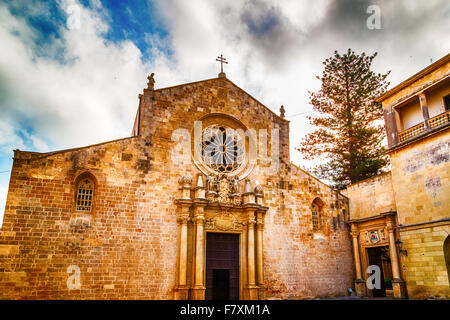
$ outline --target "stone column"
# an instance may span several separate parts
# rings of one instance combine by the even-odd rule
[[[247,266],[248,270],[248,282],[247,286],[248,292],[248,300],[256,300],[258,297],[258,293],[256,284],[255,279],[255,238],[254,234],[255,234],[254,226],[255,222],[254,209],[251,209],[247,211],[248,213],[248,220],[247,229],[248,233],[247,242],[247,256],[248,262]]]
[[[388,148],[392,147],[398,143],[398,129],[396,117],[396,111],[391,107],[389,107],[384,109],[384,117],[387,136]]]
[[[389,236],[389,242],[390,254],[392,270],[393,278],[392,282],[394,298],[405,298],[405,290],[404,281],[401,279],[399,262],[395,240],[395,229],[393,221],[387,221],[387,229]]]
[[[264,284],[263,265],[263,217],[264,211],[257,211],[257,235],[256,240],[257,248],[256,252],[257,280],[257,284],[259,288],[259,292],[258,297],[261,301],[265,299],[265,288]]]
[[[244,223],[242,235],[242,259],[243,263],[242,270],[242,274],[240,271],[240,276],[242,276],[242,280],[240,277],[239,281],[242,281],[242,285],[239,285],[243,288],[242,289],[241,295],[243,300],[248,300],[248,293],[247,289],[248,277],[248,240],[247,224],[245,221]]]
[[[425,130],[427,130],[429,129],[429,125],[428,121],[429,117],[429,113],[428,108],[426,96],[425,92],[421,92],[419,95],[420,104],[423,116],[424,122],[424,126]]]
[[[356,277],[355,282],[355,286],[356,294],[359,296],[364,296],[366,293],[365,286],[365,282],[363,278],[362,279],[361,264],[359,250],[359,239],[358,241],[359,232],[357,228],[353,223],[351,227],[351,231],[353,242],[353,246],[355,263]]]
[[[205,267],[204,244],[205,246],[204,231],[204,223],[205,219],[204,214],[204,203],[196,200],[194,208],[194,219],[196,232],[195,245],[195,259],[194,263],[195,267],[194,280],[194,286],[192,289],[192,300],[204,300],[205,298],[204,271]]]
[[[179,242],[178,246],[179,250],[179,259],[178,264],[179,268],[178,273],[178,285],[175,291],[175,300],[188,300],[188,293],[189,289],[186,282],[187,266],[187,245],[188,241],[187,236],[188,232],[188,228],[187,224],[189,220],[189,208],[191,204],[186,202],[181,204],[181,212],[178,219],[179,231]]]

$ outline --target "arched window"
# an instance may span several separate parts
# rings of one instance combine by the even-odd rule
[[[312,203],[311,211],[312,215],[312,222],[313,230],[316,231],[320,229],[321,220],[321,216],[322,208],[324,204],[322,200],[319,198],[315,198],[313,202]]]
[[[92,209],[94,193],[94,183],[92,179],[88,178],[83,178],[81,179],[80,179],[77,185],[76,202],[76,209],[77,211],[81,211],[90,212]]]
[[[312,220],[313,230],[318,230],[319,228],[319,208],[317,204],[313,203],[312,206]]]

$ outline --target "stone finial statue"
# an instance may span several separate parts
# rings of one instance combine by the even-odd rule
[[[153,90],[154,90],[154,84],[155,82],[154,77],[154,73],[151,73],[151,75],[147,77],[148,81],[148,89]]]
[[[231,182],[231,186],[232,194],[237,194],[239,191],[239,178],[237,177],[233,177],[235,178],[232,178]]]
[[[201,175],[199,174],[197,179],[197,183],[196,187],[201,187],[201,188],[205,187],[203,185],[203,179]]]
[[[181,176],[179,180],[179,184],[184,188],[189,188],[192,182],[192,178],[188,176]]]
[[[255,194],[262,196],[263,196],[264,192],[263,194],[263,189],[261,185],[258,184],[255,188],[255,190],[254,188]]]
[[[206,179],[207,191],[210,192],[211,192],[215,191],[216,187],[215,189],[215,179],[211,176],[208,175]]]
[[[285,110],[283,105],[281,105],[280,110],[280,116],[283,120],[285,117]]]
[[[251,184],[250,179],[246,179],[245,182],[245,193],[249,193],[252,192],[251,188]]]

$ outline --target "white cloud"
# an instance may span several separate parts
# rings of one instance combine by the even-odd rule
[[[449,44],[444,41],[449,33],[447,0],[440,0],[398,2],[382,0],[378,1],[382,11],[383,30],[367,31],[365,10],[356,13],[356,19],[344,15],[354,9],[354,2],[325,0],[317,1],[257,0],[239,1],[163,0],[156,2],[157,14],[167,27],[168,37],[163,39],[151,34],[145,35],[153,61],[142,61],[141,51],[130,41],[113,42],[105,40],[105,34],[113,22],[98,1],[91,1],[93,10],[80,6],[80,29],[69,30],[61,24],[61,38],[41,48],[34,44],[39,32],[29,26],[24,19],[11,15],[6,6],[0,4],[0,40],[8,50],[0,50],[0,96],[4,97],[0,110],[0,152],[31,147],[33,151],[75,147],[128,136],[131,131],[137,106],[137,96],[146,85],[146,75],[155,71],[156,87],[172,86],[184,82],[216,77],[219,70],[215,57],[223,52],[229,63],[224,70],[229,78],[276,112],[283,103],[291,126],[291,159],[297,164],[301,162],[300,154],[294,150],[303,136],[312,129],[304,115],[289,118],[290,115],[311,111],[307,91],[319,89],[320,83],[314,78],[322,72],[322,61],[336,49],[340,51],[350,48],[370,54],[379,51],[374,67],[380,73],[392,69],[390,80],[394,84],[411,75],[428,64],[430,58],[436,59],[449,52]],[[34,6],[32,14],[46,16],[46,6]],[[168,48],[172,54],[169,58],[157,48]],[[64,9],[77,1],[60,1]],[[24,126],[34,129],[28,135],[22,130]],[[44,49],[48,54],[44,56],[35,54]]]
[[[49,58],[56,55],[37,56],[35,40],[39,32],[28,26],[25,20],[12,15],[5,5],[0,5],[0,41],[6,45],[7,50],[0,50],[0,90],[2,101],[0,108],[0,151],[9,157],[15,148],[43,152],[56,149],[80,146],[128,136],[131,132],[138,101],[137,95],[144,88],[151,65],[141,62],[141,52],[132,42],[126,41],[118,43],[106,42],[102,35],[109,29],[98,11],[92,11],[80,6],[81,29],[69,30],[61,25],[62,35],[61,40],[48,45],[43,49],[56,51],[60,45],[64,48],[64,56],[57,60]],[[0,212],[3,213],[8,180],[2,174]],[[66,60],[70,63],[62,64],[61,60]],[[61,2],[65,7],[68,2]]]
[[[63,29],[61,42],[54,45],[64,45],[64,56],[60,61],[34,55],[32,39],[36,36],[36,32],[27,26],[25,22],[12,16],[3,5],[0,9],[1,22],[0,27],[0,38],[3,43],[8,43],[8,50],[0,50],[0,63],[2,83],[9,98],[9,105],[3,106],[1,111],[11,116],[13,125],[18,125],[22,117],[32,120],[33,131],[37,132],[54,147],[69,147],[112,139],[129,135],[137,106],[137,95],[145,85],[150,65],[142,63],[140,50],[130,40],[117,43],[108,42],[102,37],[108,26],[95,11],[89,11],[80,5],[81,28],[72,30]],[[62,59],[69,61],[66,65],[61,63]]]

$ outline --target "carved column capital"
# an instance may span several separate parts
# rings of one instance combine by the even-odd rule
[[[201,216],[205,215],[204,214],[204,209],[207,203],[207,201],[205,200],[196,199],[195,201],[194,199],[194,206],[193,204],[194,212],[194,217]]]
[[[256,219],[256,223],[258,230],[261,229],[263,229],[264,225],[263,212],[261,211],[257,211]]]
[[[255,210],[253,209],[247,209],[247,215],[248,213],[247,220],[247,224],[248,228],[254,228],[254,226],[256,223]]]
[[[258,219],[256,223],[257,229],[260,230],[261,228],[261,231],[264,227],[264,224],[262,220]]]
[[[187,224],[190,219],[189,216],[185,215],[182,215],[177,218],[177,222],[181,225]]]
[[[351,232],[350,232],[353,238],[357,238],[359,236],[360,232],[355,224],[352,224],[351,227]]]
[[[204,225],[205,221],[205,217],[202,215],[198,215],[200,216],[197,216],[192,219],[197,225],[202,224],[200,225]]]
[[[395,229],[394,223],[392,221],[388,221],[386,225],[386,228],[389,233],[393,233]]]

